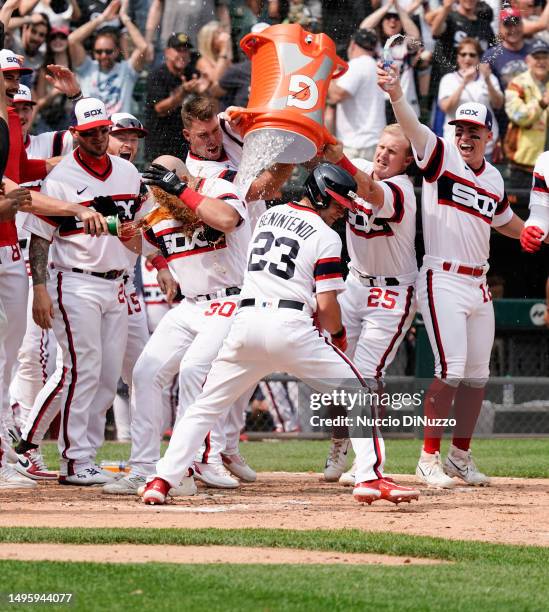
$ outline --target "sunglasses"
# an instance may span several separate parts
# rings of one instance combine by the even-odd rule
[[[458,55],[461,57],[469,57],[474,58],[478,57],[478,55],[477,53],[461,52]]]
[[[400,16],[396,14],[385,15],[384,19],[389,20],[400,20]]]
[[[78,137],[88,138],[100,135],[102,136],[110,132],[110,128],[106,126],[107,127],[96,128],[89,130],[83,131],[79,131],[78,133]]]
[[[144,129],[142,124],[139,120],[132,118],[123,118],[119,120],[112,126],[111,130],[120,129]]]
[[[110,56],[114,54],[115,50],[113,49],[94,49],[94,54],[97,55],[105,55]]]

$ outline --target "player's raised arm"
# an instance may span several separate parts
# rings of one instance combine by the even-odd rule
[[[158,163],[152,163],[143,174],[145,184],[158,187],[175,196],[181,201],[181,207],[186,207],[192,210],[201,220],[214,229],[227,233],[233,231],[241,221],[241,217],[235,209],[221,199],[205,196],[188,186],[188,176],[179,177],[175,172]],[[181,164],[181,160],[173,159]]]
[[[406,99],[403,93],[397,68],[393,64],[386,71],[380,62],[377,70],[378,80],[378,84],[382,89],[388,93],[397,121],[402,128],[407,138],[409,139],[419,158],[423,158],[428,140],[431,130],[426,126],[421,124],[415,112]]]

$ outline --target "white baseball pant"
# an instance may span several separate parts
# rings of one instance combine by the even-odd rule
[[[453,386],[457,386],[461,380],[466,380],[471,386],[481,387],[485,385],[489,376],[489,365],[495,330],[494,312],[491,296],[484,276],[475,278],[471,276],[440,270],[424,265],[420,271],[417,286],[419,304],[435,359],[435,375],[445,380]]]
[[[4,354],[4,366],[2,370],[0,403],[0,419],[4,416],[10,408],[9,401],[9,387],[17,360],[17,353],[25,334],[26,324],[26,317],[22,314],[26,312],[28,299],[28,277],[24,261],[18,244],[0,247],[0,294],[7,323],[3,337],[2,347]]]
[[[201,391],[204,381],[230,327],[236,307],[236,301],[223,298],[219,300],[196,302],[184,300],[164,316],[145,347],[135,366],[132,385],[132,422],[131,426],[132,444],[130,463],[133,472],[143,475],[153,474],[160,455],[161,418],[162,392],[171,383],[173,376],[179,372],[179,413],[192,404]],[[211,428],[210,443],[217,435],[222,441],[215,447],[223,450],[224,438],[221,429],[222,423],[215,423]],[[202,460],[207,463],[212,454],[208,444]],[[205,431],[203,440],[208,436]]]
[[[311,317],[305,313],[289,309],[252,308],[240,309],[226,339],[209,373],[202,392],[177,423],[167,452],[157,465],[156,475],[174,486],[178,485],[192,463],[195,454],[207,432],[243,393],[263,377],[276,371],[285,371],[298,377],[320,392],[328,392],[342,383],[347,388],[352,381],[359,389],[363,386],[358,371],[345,355],[334,347],[313,327]],[[357,457],[364,456],[359,447]]]
[[[4,348],[4,338],[7,331],[8,322],[3,305],[1,295],[0,296],[0,372],[3,372],[6,366],[6,362]],[[8,439],[0,427],[0,467],[4,466],[4,458],[7,457],[8,445]]]
[[[28,420],[37,395],[54,371],[56,366],[57,344],[52,330],[44,330],[34,322],[32,312],[33,295],[31,283],[29,290],[27,316],[27,325],[25,335],[18,353],[18,367],[10,387],[11,402],[19,404],[18,426],[23,427]]]
[[[104,422],[104,406],[110,406],[116,393],[117,383],[120,376],[127,334],[127,308],[124,297],[123,285],[120,281],[98,278],[90,275],[61,271],[55,271],[47,286],[54,305],[53,329],[62,355],[62,364],[49,379],[36,398],[35,408],[39,414],[34,423],[35,430],[40,430],[42,422],[51,422],[56,412],[55,398],[60,395],[61,409],[61,429],[59,439],[59,448],[61,455],[61,474],[72,475],[93,463],[96,451],[93,440],[89,439],[89,431],[95,432]],[[23,438],[32,443],[34,431],[23,431]]]

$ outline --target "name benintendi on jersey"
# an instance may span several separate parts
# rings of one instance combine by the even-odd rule
[[[295,203],[278,206],[262,214],[255,228],[248,253],[248,261],[242,293],[245,297],[257,297],[291,299],[307,303],[313,311],[317,306],[314,294],[334,290],[338,292],[344,290],[341,266],[341,240],[337,233],[327,226],[316,211]]]

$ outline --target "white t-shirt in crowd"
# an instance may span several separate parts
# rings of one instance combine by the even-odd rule
[[[336,122],[336,136],[347,147],[360,149],[377,145],[381,132],[386,125],[385,104],[385,94],[377,85],[376,60],[367,54],[350,60],[348,71],[335,82],[351,95],[337,105]]]
[[[459,100],[457,107],[462,104],[468,102],[476,102],[484,104],[491,111],[493,118],[493,138],[488,144],[486,151],[486,156],[490,155],[499,136],[499,130],[490,101],[488,87],[484,79],[481,75],[477,75],[477,78],[466,85]],[[463,77],[456,71],[443,76],[440,82],[438,96],[438,102],[452,95],[455,90],[460,87],[463,81]],[[453,143],[455,131],[455,127],[447,123],[455,118],[455,112],[446,114],[445,122],[443,130],[443,137]],[[499,83],[495,76],[491,74],[490,79],[494,87],[497,91],[501,91]]]

